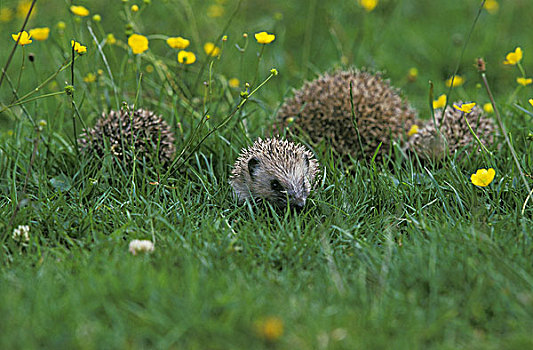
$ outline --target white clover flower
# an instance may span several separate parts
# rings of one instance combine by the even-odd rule
[[[12,239],[18,242],[27,242],[30,240],[29,235],[29,231],[30,229],[28,225],[20,225],[15,229],[13,230]]]
[[[137,253],[150,252],[154,251],[154,244],[149,240],[139,240],[135,239],[137,240],[132,240],[129,245],[129,252],[134,255],[137,255]]]

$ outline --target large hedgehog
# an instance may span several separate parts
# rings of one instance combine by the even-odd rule
[[[477,149],[480,147],[468,127],[469,124],[484,146],[489,146],[493,144],[496,128],[493,119],[484,116],[481,109],[475,105],[470,113],[464,113],[448,105],[444,114],[444,120],[442,108],[435,110],[435,121],[440,129],[440,134],[432,120],[428,121],[423,125],[416,134],[412,135],[406,145],[407,149],[417,153],[422,159],[439,161],[449,154],[453,154],[457,151],[472,144]],[[454,103],[460,106],[461,102]],[[465,116],[468,123],[465,120]]]
[[[250,198],[269,201],[275,207],[284,207],[289,206],[298,209],[303,208],[318,170],[318,162],[310,151],[303,146],[289,141],[274,138],[263,140],[259,137],[249,148],[243,149],[235,164],[230,179],[230,183],[240,204]]]
[[[277,118],[282,124],[297,132],[301,131],[309,136],[313,142],[317,143],[324,140],[333,147],[335,151],[346,159],[350,156],[361,159],[372,157],[380,143],[382,143],[378,156],[388,153],[392,140],[403,140],[411,127],[415,122],[415,112],[399,95],[398,91],[390,86],[389,82],[383,79],[381,75],[357,70],[335,72],[331,74],[325,74],[310,82],[305,83],[303,87],[296,91],[293,97],[286,100],[280,108]],[[352,108],[350,92],[350,83],[352,87],[352,93],[355,118],[361,139],[359,143],[352,115]]]
[[[106,142],[113,155],[114,155],[120,160],[124,159],[128,165],[132,160],[131,150],[132,140],[135,147],[136,157],[139,159],[146,158],[151,159],[157,153],[160,163],[167,164],[171,162],[174,156],[175,151],[174,140],[174,135],[168,124],[160,117],[153,112],[143,109],[138,109],[134,111],[123,110],[117,111],[111,111],[107,116],[104,112],[94,127],[86,130],[80,137],[79,142],[82,150],[96,153],[99,156],[103,156],[106,148]]]

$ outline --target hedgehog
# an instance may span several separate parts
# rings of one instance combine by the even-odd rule
[[[312,152],[305,147],[287,140],[275,138],[264,139],[259,138],[248,148],[242,150],[234,165],[229,181],[234,190],[235,195],[240,205],[247,200],[264,200],[278,208],[290,207],[299,210],[303,208],[309,195],[317,173],[319,165]]]
[[[378,158],[388,152],[393,140],[402,140],[415,122],[416,116],[415,110],[399,96],[399,91],[391,86],[388,80],[383,79],[381,73],[373,73],[353,69],[346,71],[338,71],[331,74],[327,73],[310,82],[306,82],[303,87],[294,92],[294,96],[285,100],[277,115],[278,122],[291,130],[307,134],[313,143],[318,143],[324,140],[344,159],[348,160],[350,156],[356,159],[372,158],[381,143],[378,154]],[[360,137],[359,141],[353,119],[352,108],[352,96],[354,113]]]
[[[133,160],[130,151],[133,139],[137,158],[150,158],[158,152],[159,162],[164,165],[169,164],[173,159],[175,152],[174,142],[175,138],[173,133],[169,126],[162,118],[151,111],[144,109],[138,109],[134,111],[122,110],[117,112],[113,110],[108,114],[103,113],[93,128],[87,129],[81,134],[79,139],[80,147],[83,151],[93,152],[99,156],[103,156],[106,148],[105,144],[107,143],[110,150],[120,160],[124,159],[127,165]]]
[[[496,128],[494,120],[483,115],[482,110],[475,105],[470,113],[466,113],[451,107],[446,108],[445,116],[443,121],[443,111],[440,109],[435,110],[435,121],[440,127],[440,133],[435,127],[433,120],[426,122],[424,126],[420,128],[418,132],[411,136],[406,144],[405,148],[410,151],[416,152],[423,160],[431,160],[438,161],[443,159],[446,154],[453,154],[457,151],[469,145],[474,144],[477,150],[478,144],[468,127],[468,123],[485,147],[489,146],[493,144],[495,138]],[[456,102],[455,105],[461,105],[463,102]],[[464,117],[466,116],[467,124]]]

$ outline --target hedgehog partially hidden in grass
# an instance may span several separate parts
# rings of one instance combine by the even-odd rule
[[[231,184],[239,203],[250,199],[267,201],[276,207],[291,207],[297,209],[302,209],[308,197],[319,167],[317,160],[313,158],[313,153],[303,146],[289,141],[275,138],[263,139],[259,138],[248,149],[243,149],[234,166],[230,179]]]
[[[108,114],[103,113],[93,128],[88,129],[81,135],[79,140],[80,146],[83,151],[92,152],[99,156],[103,156],[107,146],[113,155],[129,164],[132,162],[132,141],[135,148],[136,159],[141,159],[154,160],[153,157],[157,154],[159,163],[165,165],[171,162],[175,154],[174,135],[168,124],[159,116],[148,110],[142,109],[138,109],[134,111],[124,109],[117,112],[113,110]]]
[[[416,134],[412,135],[406,145],[407,150],[415,152],[424,160],[441,161],[447,154],[451,155],[465,147],[472,145],[479,150],[478,142],[474,137],[468,126],[468,123],[483,145],[487,147],[493,144],[496,132],[496,127],[493,119],[484,116],[482,111],[479,107],[475,106],[470,113],[465,113],[450,106],[448,106],[445,113],[440,109],[435,110],[435,121],[440,129],[440,134],[432,120],[427,121],[419,130]],[[462,105],[461,101],[456,103],[456,105]]]
[[[415,122],[415,111],[399,96],[399,91],[390,86],[389,82],[383,79],[381,75],[357,70],[337,71],[332,74],[325,74],[312,81],[305,83],[303,87],[295,91],[294,97],[287,99],[280,108],[277,117],[284,127],[288,127],[295,132],[302,132],[308,135],[313,142],[318,143],[323,140],[345,159],[351,156],[357,159],[371,158],[381,143],[378,158],[389,151],[390,146],[394,140],[400,141],[406,137],[408,131]],[[357,134],[352,113],[352,97],[355,118],[360,136],[359,141]]]

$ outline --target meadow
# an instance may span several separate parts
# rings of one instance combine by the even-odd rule
[[[533,349],[533,143],[532,38],[533,3],[529,0],[500,1],[460,0],[439,1],[378,0],[322,1],[192,0],[32,1],[22,1],[0,0],[0,66],[6,68],[0,83],[0,349],[66,348],[85,349]],[[342,161],[325,142],[313,145],[304,135],[295,138],[312,149],[321,165],[320,178],[301,213],[274,210],[267,205],[237,204],[228,181],[231,168],[241,149],[258,137],[273,136],[277,109],[293,91],[324,72],[355,67],[382,72],[425,120],[431,118],[431,102],[446,93],[449,105],[458,100],[478,103],[490,118],[500,118],[507,129],[485,153],[463,149],[439,162],[422,163],[395,148],[380,162]],[[76,147],[83,129],[93,126],[103,111],[142,107],[157,112],[174,130],[177,158],[167,167],[138,153],[134,167],[108,152],[99,158]],[[487,168],[495,169],[494,181],[483,188],[472,183],[470,175]],[[153,252],[132,254],[128,247],[133,239],[152,241]],[[275,35],[275,41],[260,44],[254,34],[265,31]],[[23,27],[27,31],[34,29],[30,43],[22,37],[13,38]],[[476,65],[478,57],[486,63],[486,85]],[[446,86],[447,79],[461,77],[461,84]],[[522,49],[524,58],[508,55]]]

